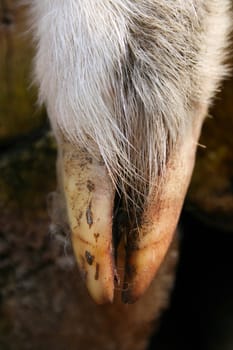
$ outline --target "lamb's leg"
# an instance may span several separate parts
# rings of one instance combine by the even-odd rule
[[[66,203],[73,244],[76,257],[90,293],[97,303],[113,301],[114,279],[118,280],[114,258],[117,248],[112,242],[112,226],[116,224],[123,210],[126,219],[118,225],[126,244],[126,250],[123,301],[130,303],[138,299],[146,290],[162,262],[169,246],[177,223],[194,164],[195,153],[202,124],[211,99],[225,70],[223,60],[230,20],[227,14],[229,0],[194,0],[182,1],[150,0],[142,2],[127,0],[101,2],[97,0],[73,0],[68,2],[34,1],[32,8],[35,14],[35,34],[38,40],[38,48],[36,60],[36,73],[40,86],[41,98],[47,105],[52,126],[57,137],[59,148],[59,176]],[[114,204],[114,191],[121,200]]]

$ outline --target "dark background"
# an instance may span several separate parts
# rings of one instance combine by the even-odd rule
[[[150,349],[169,350],[187,349],[192,350],[200,349],[207,350],[229,350],[233,349],[233,280],[232,276],[233,266],[233,256],[232,252],[233,242],[233,232],[224,232],[209,227],[190,215],[184,211],[182,215],[180,226],[182,231],[181,249],[176,282],[169,309],[162,318],[162,322],[160,331],[152,340]]]

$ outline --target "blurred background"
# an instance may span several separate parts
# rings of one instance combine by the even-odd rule
[[[37,109],[36,102],[37,93],[31,82],[33,48],[30,41],[30,35],[27,31],[26,7],[20,1],[0,0],[0,7],[0,350],[35,349],[27,342],[38,334],[43,334],[49,338],[55,337],[59,331],[61,316],[63,330],[72,328],[73,323],[72,309],[75,304],[75,289],[77,273],[69,245],[61,234],[60,240],[52,236],[58,232],[49,233],[48,194],[56,189],[55,165],[56,147],[50,131],[45,111]],[[194,173],[181,218],[180,258],[175,286],[169,308],[162,317],[160,330],[151,340],[150,349],[164,350],[177,349],[233,350],[233,152],[233,78],[229,78],[223,85],[217,96],[204,125]],[[55,330],[52,334],[48,333],[51,327]],[[23,348],[18,346],[18,342],[24,344]],[[70,284],[63,284],[68,279]],[[58,338],[58,342],[66,341]],[[67,305],[68,299],[71,306]]]

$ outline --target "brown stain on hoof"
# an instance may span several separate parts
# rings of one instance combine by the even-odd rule
[[[99,263],[96,263],[95,279],[96,280],[100,279],[99,278],[99,273],[100,267]]]
[[[96,241],[97,244],[98,240],[98,239],[100,235],[99,233],[94,233],[94,237]]]
[[[91,210],[91,202],[90,202],[86,211],[86,217],[87,223],[89,226],[90,229],[93,224],[93,214]]]
[[[90,191],[88,192],[93,192],[95,189],[95,185],[92,181],[88,180],[87,183],[87,189]]]
[[[86,251],[85,253],[85,257],[88,264],[91,265],[93,264],[95,258],[90,252]]]
[[[76,218],[78,226],[80,226],[81,220],[83,213],[80,209],[78,215]]]
[[[76,233],[73,237],[73,239],[78,240],[87,245],[92,246],[94,245],[89,241],[85,240],[82,236]],[[75,230],[77,228],[76,226]]]
[[[85,260],[83,256],[81,254],[80,256],[80,263],[81,261],[79,268],[80,266],[80,270],[81,276],[84,282],[87,280],[87,272],[85,266]]]

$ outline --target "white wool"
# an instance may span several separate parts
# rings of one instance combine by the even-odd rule
[[[100,153],[107,167],[113,182],[125,192],[134,189],[135,193],[147,194],[158,175],[162,173],[170,153],[192,124],[195,106],[202,104],[208,104],[226,71],[223,64],[230,25],[228,0],[103,0],[32,0],[32,8],[35,38],[38,44],[35,62],[35,75],[40,87],[40,100],[47,105],[51,122],[56,134],[61,133],[78,148],[83,146],[92,154]]]

